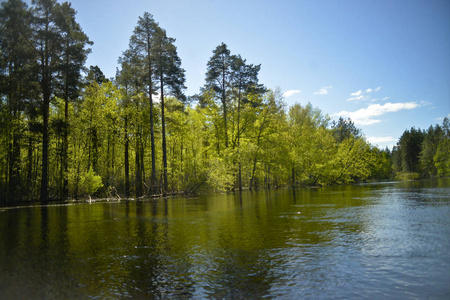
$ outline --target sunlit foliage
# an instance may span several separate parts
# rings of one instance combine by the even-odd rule
[[[259,83],[258,74],[262,66],[249,63],[238,54],[233,54],[224,42],[214,49],[208,62],[205,83],[199,94],[188,98],[183,94],[185,78],[174,42],[148,12],[140,17],[131,37],[129,47],[119,59],[120,67],[115,78],[107,79],[98,66],[91,66],[84,79],[81,72],[91,43],[75,20],[75,12],[68,3],[59,4],[55,1],[35,1],[30,8],[20,0],[9,0],[2,3],[0,11],[0,47],[0,197],[0,201],[60,199],[86,197],[139,197],[176,193],[192,193],[291,186],[314,186],[352,183],[393,177],[414,178],[420,176],[450,176],[450,137],[448,120],[425,131],[413,128],[406,130],[393,150],[381,150],[369,144],[360,129],[349,119],[333,121],[318,108],[298,103],[287,108],[279,89],[269,90]],[[39,17],[47,14],[50,23]]]

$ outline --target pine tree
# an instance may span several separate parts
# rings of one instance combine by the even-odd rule
[[[156,174],[156,155],[154,129],[154,118],[153,95],[157,92],[155,81],[156,73],[154,53],[155,41],[155,37],[156,33],[159,28],[158,24],[154,21],[153,16],[146,11],[142,17],[139,17],[137,26],[135,28],[129,42],[130,49],[136,57],[137,61],[143,65],[142,72],[139,76],[142,76],[143,82],[147,88],[146,90],[150,106],[150,134],[152,166],[151,177],[151,189],[153,194],[157,194],[158,188]]]
[[[163,193],[168,192],[167,165],[167,153],[165,125],[165,89],[169,93],[181,100],[185,99],[183,93],[185,78],[184,71],[181,67],[181,59],[178,57],[175,45],[174,46],[175,39],[167,37],[166,33],[164,29],[158,28],[156,34],[154,54],[155,60],[155,67],[157,71],[159,79],[161,108],[162,141],[163,169]]]
[[[2,128],[2,145],[1,154],[5,153],[6,157],[2,161],[2,165],[6,165],[5,172],[6,170],[7,185],[1,190],[6,192],[0,198],[12,199],[20,196],[19,192],[21,185],[21,156],[20,156],[23,133],[26,129],[25,125],[22,119],[27,105],[26,101],[33,93],[33,85],[28,83],[33,79],[34,72],[32,72],[34,60],[34,55],[29,46],[29,40],[31,37],[31,17],[28,7],[23,1],[17,0],[10,0],[3,3],[0,12],[0,92]]]
[[[240,152],[240,141],[243,130],[241,127],[241,109],[242,101],[245,99],[249,101],[247,97],[250,94],[262,95],[265,91],[265,89],[262,85],[258,84],[258,74],[260,69],[260,65],[255,66],[251,64],[246,64],[246,60],[239,55],[233,55],[231,61],[231,67],[233,75],[232,82],[232,86],[237,104],[237,129],[234,142],[232,143],[236,146],[238,161],[238,185],[239,191],[242,191],[242,170]]]
[[[204,92],[213,91],[216,98],[219,99],[222,106],[223,126],[225,148],[228,148],[229,139],[228,138],[228,127],[227,123],[228,119],[228,109],[232,84],[232,79],[233,75],[232,68],[232,58],[226,44],[222,43],[221,45],[217,46],[207,64],[206,83],[205,82]]]
[[[82,30],[80,26],[75,19],[75,11],[70,4],[66,2],[59,6],[58,21],[61,27],[62,43],[62,60],[59,68],[61,72],[57,94],[64,99],[64,121],[62,151],[62,159],[60,177],[63,181],[62,192],[62,197],[65,198],[68,196],[68,143],[69,127],[68,110],[69,102],[78,98],[82,83],[81,72],[83,70],[85,61],[90,50],[84,47],[92,44]]]

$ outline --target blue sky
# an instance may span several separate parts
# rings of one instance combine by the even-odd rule
[[[285,94],[285,100],[288,105],[299,103],[303,105],[310,103],[335,119],[341,116],[351,118],[370,142],[383,148],[394,145],[405,129],[413,127],[425,129],[431,125],[442,124],[442,119],[450,114],[450,1],[446,0],[341,0],[315,1],[289,0],[256,1],[236,0],[131,0],[125,1],[103,0],[72,0],[72,6],[78,11],[77,20],[94,44],[86,65],[98,65],[107,77],[113,77],[117,66],[117,59],[128,46],[128,42],[139,16],[148,11],[175,41],[186,75],[187,95],[196,94],[204,83],[206,64],[214,48],[224,41],[233,54],[240,54],[248,63],[261,64],[260,82],[271,88],[280,87]]]

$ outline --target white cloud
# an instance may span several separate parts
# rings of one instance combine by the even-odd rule
[[[361,100],[365,100],[366,96],[362,95],[360,95],[358,96],[352,97],[347,99],[347,101],[352,101]]]
[[[350,94],[350,96],[352,96],[356,97],[362,95],[362,90],[357,90],[359,91]]]
[[[315,95],[324,95],[328,94],[328,89],[331,89],[332,87],[333,86],[329,86],[321,88],[319,91],[312,93]]]
[[[394,147],[398,140],[398,139],[391,136],[382,136],[380,137],[368,137],[367,140],[369,143],[380,148],[380,149],[386,147],[390,148],[391,149]]]
[[[161,97],[161,93],[157,93],[156,95],[153,95],[152,100],[156,103],[160,103]]]
[[[368,141],[372,144],[387,143],[396,142],[397,140],[398,139],[391,137],[393,136],[388,136],[386,137],[368,137],[367,140]]]
[[[446,118],[450,119],[450,113],[448,114],[446,115],[448,116],[443,117],[439,117],[435,119],[438,121],[443,121],[445,117]]]
[[[356,92],[350,94],[351,97],[347,99],[347,101],[370,100],[371,100],[370,95],[367,94],[371,94],[370,93],[379,91],[381,88],[382,87],[378,87],[374,89],[369,88],[364,91],[360,90],[359,90]]]
[[[289,97],[293,95],[302,92],[299,90],[289,90],[283,93],[283,97]]]
[[[353,112],[344,111],[334,114],[345,118],[351,118],[353,122],[357,125],[370,125],[382,122],[380,120],[375,118],[391,112],[397,112],[403,110],[408,110],[417,108],[420,105],[414,102],[398,103],[389,103],[389,102],[382,105],[378,104],[374,104],[370,105],[366,108],[363,108]]]
[[[432,102],[423,100],[419,102],[421,103],[420,104],[423,106],[428,106],[434,104]]]

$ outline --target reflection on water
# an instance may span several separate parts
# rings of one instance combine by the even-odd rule
[[[266,191],[184,198],[85,204],[8,209],[0,212],[0,299],[146,298],[286,298],[310,296],[314,297],[361,298],[450,298],[450,180],[426,181],[402,182],[313,189]]]

